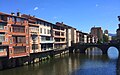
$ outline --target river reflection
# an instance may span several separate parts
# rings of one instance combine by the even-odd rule
[[[25,66],[11,69],[0,71],[0,75],[120,75],[120,68],[119,63],[120,65],[120,59],[113,59],[108,57],[110,56],[104,55],[99,54],[99,53],[94,55],[90,54],[82,54],[76,53],[78,54],[67,54],[57,58],[52,59],[48,61],[45,61],[41,63],[37,63],[33,65]]]

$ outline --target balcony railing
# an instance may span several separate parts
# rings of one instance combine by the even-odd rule
[[[51,40],[41,40],[40,43],[53,43],[55,41]]]
[[[34,44],[38,44],[39,42],[38,41],[40,40],[32,40],[31,42]]]

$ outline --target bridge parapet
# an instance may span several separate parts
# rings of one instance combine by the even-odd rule
[[[101,49],[103,54],[107,54],[107,52],[110,47],[114,47],[118,49],[118,50],[120,54],[120,44],[114,43],[103,43],[99,44],[89,43],[85,44],[77,43],[75,44],[73,44],[70,50],[70,52],[74,52],[78,51],[78,49],[80,53],[85,53],[85,50],[88,48],[92,47],[96,47],[100,49]],[[74,51],[74,50],[75,50],[76,51]]]

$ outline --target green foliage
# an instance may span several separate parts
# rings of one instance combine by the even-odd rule
[[[102,39],[98,39],[97,43],[100,44],[103,42]]]
[[[106,43],[104,42],[108,43],[109,39],[107,35],[104,34],[103,37],[103,43]]]

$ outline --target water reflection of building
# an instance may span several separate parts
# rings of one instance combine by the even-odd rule
[[[91,47],[86,49],[86,54],[91,55],[102,55],[102,53],[101,49],[100,49],[96,47]]]

